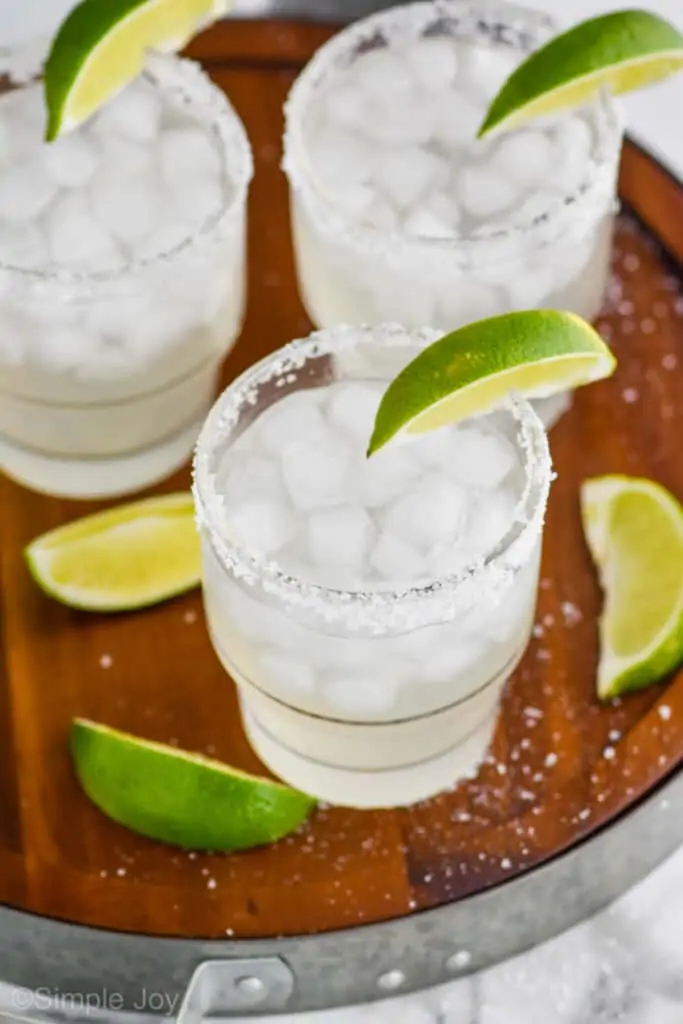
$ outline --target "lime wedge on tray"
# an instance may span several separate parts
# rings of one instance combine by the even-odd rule
[[[545,397],[609,376],[616,366],[616,360],[596,331],[587,323],[573,314],[549,310],[534,310],[502,315],[464,326],[424,349],[390,384],[380,403],[368,454],[375,452],[398,434],[418,435],[491,410],[510,392],[517,391],[529,397]]]
[[[56,35],[45,68],[45,94],[48,113],[47,141],[51,141],[85,121],[143,70],[146,50],[150,49],[175,52],[183,48],[200,29],[227,12],[228,0],[85,0],[71,11]]]
[[[600,623],[601,654],[598,670],[598,696],[607,699],[650,685],[668,674],[683,660],[683,506],[662,486],[648,479],[611,475],[585,481],[581,491],[582,518],[588,546],[599,570],[605,601]]]
[[[578,107],[591,100],[598,90],[605,88],[616,94],[632,91],[660,80],[683,67],[683,35],[672,25],[652,12],[634,9],[608,13],[578,24],[534,52],[513,72],[491,104],[479,133],[481,138],[495,128],[517,128],[539,116],[555,114],[564,110]]]
[[[313,799],[277,782],[244,773],[217,761],[144,739],[83,719],[75,719],[71,731],[71,750],[77,775],[86,794],[106,815],[135,832],[168,844],[196,850],[227,851],[244,850],[274,842],[295,830],[306,820],[315,805]]]
[[[90,611],[113,612],[146,607],[198,586],[200,578],[200,545],[194,518],[194,509],[191,494],[181,493],[145,500],[88,516],[42,535],[26,548],[25,554],[32,577],[48,595],[72,607]]]

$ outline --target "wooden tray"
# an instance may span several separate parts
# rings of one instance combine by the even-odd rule
[[[507,692],[490,759],[475,780],[425,804],[391,812],[320,811],[303,834],[270,848],[233,856],[188,855],[136,837],[104,818],[81,794],[71,769],[65,738],[72,715],[82,715],[152,738],[211,754],[251,771],[263,771],[242,735],[235,695],[209,645],[198,593],[143,613],[105,618],[74,613],[45,598],[28,577],[21,551],[30,539],[96,506],[36,496],[5,479],[0,482],[2,664],[0,686],[0,902],[19,911],[130,935],[239,940],[302,937],[396,919],[448,904],[518,877],[615,820],[669,775],[683,757],[683,677],[606,707],[595,702],[596,620],[600,596],[579,523],[578,484],[588,476],[609,472],[649,475],[683,496],[680,438],[683,427],[683,190],[650,156],[628,143],[620,182],[625,208],[619,222],[608,301],[598,326],[621,360],[615,378],[584,390],[551,436],[558,476],[550,502],[536,635]],[[331,30],[318,25],[246,22],[220,25],[195,42],[193,51],[230,95],[250,132],[257,168],[250,204],[250,289],[248,325],[225,369],[225,381],[280,344],[311,329],[295,290],[285,179],[279,169],[283,100],[298,70]],[[187,469],[158,490],[188,487]]]

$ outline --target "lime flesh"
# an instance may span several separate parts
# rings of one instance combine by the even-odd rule
[[[181,493],[146,500],[88,516],[40,536],[26,548],[25,555],[29,569],[35,581],[48,595],[69,606],[89,611],[112,612],[134,609],[154,604],[196,587],[200,580],[200,547],[191,495]]]
[[[72,724],[70,742],[75,769],[84,791],[96,806],[112,819],[141,835],[187,849],[219,851],[244,850],[274,842],[295,830],[306,820],[315,805],[314,799],[279,783],[244,773],[217,761],[133,736],[84,719],[76,719]]]
[[[575,108],[590,101],[602,87],[616,94],[632,91],[662,79],[683,67],[683,35],[671,24],[651,12],[643,10],[624,10],[603,15],[583,22],[555,38],[529,56],[511,75],[493,100],[478,134],[481,138],[496,128],[517,128],[535,118]]]
[[[227,10],[227,0],[83,0],[68,16],[57,33],[46,63],[44,83],[48,118],[46,138],[51,141],[85,121],[143,70],[146,50],[151,49],[175,52],[183,48],[198,30]]]
[[[585,481],[581,493],[582,518],[588,546],[598,567],[605,600],[600,623],[601,650],[598,671],[598,695],[605,700],[645,687],[663,678],[683,661],[683,506],[664,488],[651,480],[613,475]]]
[[[534,310],[507,314],[470,324],[442,338],[424,350],[389,385],[378,410],[369,449],[371,455],[398,434],[421,434],[494,409],[512,390],[530,397],[545,397],[611,375],[617,362],[600,337],[591,326],[575,315],[551,310]]]

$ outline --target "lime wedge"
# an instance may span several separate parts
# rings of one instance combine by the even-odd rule
[[[665,676],[683,661],[683,506],[662,486],[650,480],[611,475],[585,481],[581,491],[582,520],[589,549],[598,567],[605,600],[600,626],[601,651],[598,672],[598,696],[607,699],[648,686]]]
[[[44,88],[48,114],[47,141],[51,141],[85,121],[143,70],[146,50],[151,49],[174,52],[182,49],[199,30],[226,12],[229,0],[83,0],[68,16],[57,33],[45,66]]]
[[[77,719],[72,724],[70,742],[76,773],[85,792],[95,805],[109,817],[135,832],[168,844],[189,849],[219,851],[243,850],[274,842],[298,828],[306,819],[316,804],[313,799],[274,781],[246,774],[217,761],[133,736],[84,719]]]
[[[595,330],[579,317],[569,313],[549,310],[535,310],[507,314],[470,324],[442,338],[424,350],[390,384],[379,405],[368,453],[372,454],[398,434],[418,435],[490,411],[511,391],[518,391],[529,397],[545,397],[609,376],[616,366],[616,360]]]
[[[191,494],[181,493],[142,501],[88,516],[40,536],[26,548],[25,554],[32,577],[48,595],[69,606],[89,611],[112,612],[139,608],[160,602],[197,586],[200,579],[200,549]]]
[[[683,67],[683,35],[673,26],[652,12],[641,10],[622,10],[593,18],[556,37],[532,54],[513,72],[491,104],[479,133],[480,138],[498,127],[516,128],[539,116],[555,114],[563,110],[577,107],[589,101],[599,89],[605,88],[616,94],[627,92],[658,81]]]

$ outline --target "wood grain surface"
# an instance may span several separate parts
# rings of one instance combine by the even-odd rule
[[[33,495],[5,479],[0,481],[0,902],[42,915],[136,933],[204,938],[302,935],[406,915],[512,879],[603,826],[638,800],[677,766],[683,754],[683,678],[603,708],[594,699],[599,593],[579,523],[578,484],[587,476],[611,471],[650,475],[683,497],[680,439],[683,426],[683,191],[652,159],[630,145],[626,146],[621,189],[626,206],[619,223],[609,295],[598,325],[621,359],[616,377],[579,393],[573,410],[552,433],[552,444],[558,475],[551,498],[535,638],[507,691],[491,756],[476,779],[415,808],[391,812],[319,811],[304,832],[271,848],[233,856],[188,855],[136,837],[103,817],[81,794],[71,769],[66,740],[71,716],[83,715],[151,738],[206,752],[249,770],[263,771],[242,735],[234,692],[209,646],[198,592],[151,611],[106,618],[69,611],[44,597],[28,577],[21,550],[33,537],[97,506]],[[250,293],[247,326],[225,368],[226,383],[251,362],[310,328],[295,290],[285,180],[279,169],[283,98],[300,67],[328,32],[320,26],[242,23],[220,25],[196,41],[191,49],[230,96],[250,132],[257,168],[250,199]],[[190,474],[185,469],[157,491],[187,488]]]

